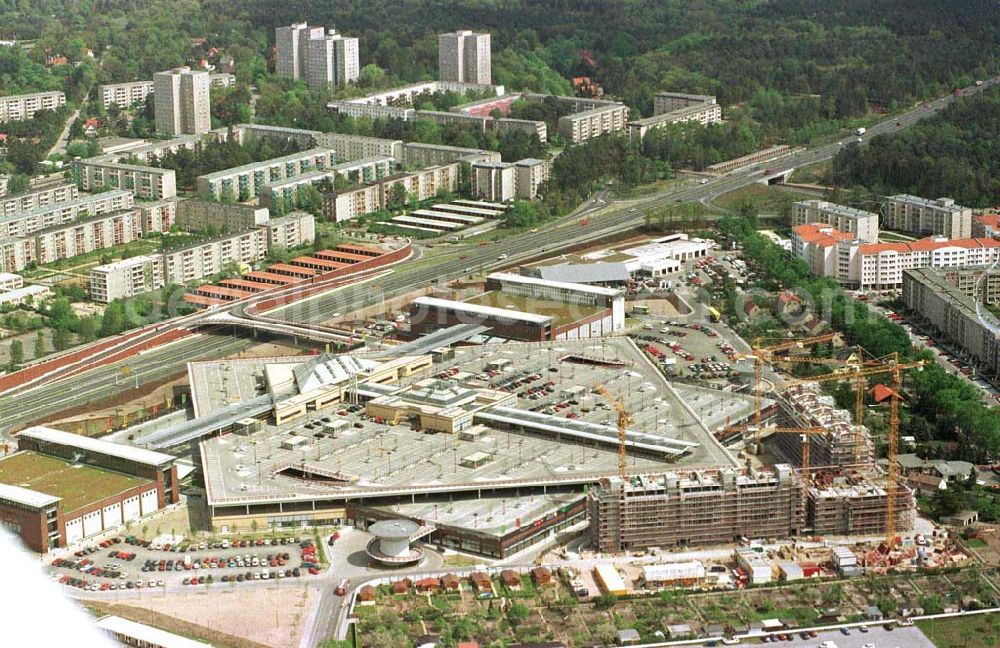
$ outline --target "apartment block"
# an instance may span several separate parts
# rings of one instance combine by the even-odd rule
[[[153,256],[138,256],[92,268],[89,275],[90,293],[92,300],[101,303],[108,303],[116,299],[126,299],[163,287],[163,260],[161,255]]]
[[[331,133],[318,133],[315,138],[315,146],[331,149],[335,151],[337,160],[343,162],[376,157],[391,157],[399,163],[403,162],[403,142],[399,140],[392,140],[372,137]]]
[[[55,110],[65,105],[65,94],[60,91],[38,93],[0,97],[0,123],[11,121],[19,121],[31,119],[35,113],[41,110]]]
[[[177,223],[180,228],[189,231],[203,231],[213,228],[219,232],[237,232],[265,225],[270,217],[269,210],[265,207],[257,207],[250,205],[222,203],[195,199],[177,201]]]
[[[16,272],[22,270],[35,260],[35,246],[33,237],[4,238],[0,237],[0,271],[7,272]]]
[[[558,121],[558,129],[561,136],[571,143],[580,143],[608,133],[621,131],[626,128],[628,117],[628,107],[614,102],[605,102],[611,105],[596,107],[561,117]]]
[[[332,184],[338,176],[353,184],[373,182],[390,175],[395,169],[395,159],[387,157],[374,157],[337,164],[324,170],[319,170],[266,185],[260,193],[262,204],[273,208],[275,199],[281,198],[286,206],[295,204],[299,190],[305,186],[314,186],[326,180]]]
[[[80,196],[73,200],[40,207],[0,218],[0,238],[22,237],[44,229],[69,223],[75,220],[89,216],[130,209],[134,206],[134,197],[130,192],[123,190],[115,190],[97,194]]]
[[[140,215],[141,225],[144,234],[169,231],[176,221],[178,201],[171,199],[152,202],[144,202],[136,205]]]
[[[740,471],[730,468],[679,473],[671,472],[653,476],[634,476],[624,480],[617,476],[604,479],[588,492],[591,543],[601,552],[617,553],[656,547],[676,547],[735,542],[744,537],[788,538],[797,534],[802,527],[802,483],[787,464],[777,464],[772,472]]]
[[[109,214],[101,214],[43,230],[34,235],[36,260],[40,264],[45,264],[118,245],[129,243],[142,237],[141,222],[137,210],[133,209]]]
[[[294,79],[305,79],[308,67],[308,47],[309,41],[315,38],[323,38],[325,31],[323,27],[310,27],[304,22],[276,28],[276,73],[281,76],[290,77]]]
[[[886,198],[884,226],[889,229],[918,234],[924,234],[949,238],[968,238],[972,236],[973,215],[971,208],[959,206],[951,198],[942,198],[930,200],[906,194],[900,194]]]
[[[810,200],[793,203],[792,226],[814,223],[829,225],[841,231],[850,233],[863,242],[872,243],[877,242],[879,229],[878,214],[820,200]]]
[[[907,309],[963,350],[966,357],[985,373],[996,374],[1000,369],[1000,338],[995,334],[1000,328],[1000,321],[987,309],[979,304],[985,299],[995,299],[996,285],[984,289],[976,284],[975,278],[968,278],[963,282],[952,282],[949,278],[950,273],[961,273],[962,269],[957,268],[944,270],[929,268],[904,271],[901,298]]]
[[[0,174],[0,197],[6,196],[8,192],[9,182],[9,176],[5,174]]]
[[[630,122],[628,126],[631,137],[643,138],[650,130],[661,128],[667,125],[682,123],[696,123],[705,125],[722,122],[722,113],[721,108],[715,101],[715,97],[710,97],[708,101],[697,104],[682,107]]]
[[[230,264],[251,264],[265,258],[267,254],[267,237],[264,228],[258,228],[219,237],[163,253],[164,282],[185,285],[217,273]]]
[[[439,78],[444,81],[480,84],[491,84],[491,38],[489,33],[476,33],[469,30],[461,30],[456,32],[439,34],[438,38],[439,60]]]
[[[989,265],[1000,259],[1000,241],[990,238],[948,239],[944,237],[932,237],[904,243],[861,243],[854,235],[827,225],[800,225],[793,228],[792,241],[793,254],[807,262],[814,275],[831,277],[842,283],[862,289],[895,289],[901,287],[905,270],[929,267],[942,268],[971,265]]]
[[[227,194],[234,200],[245,201],[257,197],[265,186],[300,176],[313,171],[326,169],[336,164],[336,155],[334,151],[326,148],[314,148],[282,157],[241,166],[201,176],[195,180],[199,197],[216,200]]]
[[[507,118],[491,118],[495,132],[500,133],[517,130],[524,132],[530,136],[534,135],[538,136],[539,140],[543,144],[547,142],[547,125],[545,121]]]
[[[654,95],[653,115],[658,115],[708,103],[717,104],[716,96],[679,93],[666,91],[662,91]]]
[[[516,194],[519,199],[532,200],[537,198],[539,187],[549,179],[551,165],[549,161],[530,158],[526,158],[515,163],[516,173]]]
[[[32,304],[36,305],[52,296],[52,291],[49,287],[37,284],[33,284],[11,290],[6,292],[0,293],[0,306],[18,306],[26,304]]]
[[[478,161],[501,162],[501,156],[499,152],[470,148],[456,147],[443,145],[406,142],[403,146],[403,165],[407,168],[422,168],[427,166],[448,164],[458,161],[470,162]]]
[[[0,217],[8,216],[59,203],[67,202],[79,198],[79,190],[75,184],[59,184],[42,189],[37,189],[14,195],[3,195],[0,199]]]
[[[331,28],[326,34],[319,38],[310,38],[307,46],[308,60],[306,78],[311,88],[324,88],[331,85],[342,86],[357,80],[359,72],[359,58],[358,39],[341,35]]]
[[[414,120],[416,112],[414,108],[408,107],[362,103],[351,101],[332,101],[327,104],[327,108],[345,116],[356,118],[385,119],[393,119],[405,121]]]
[[[315,223],[313,215],[298,210],[282,217],[270,220],[263,225],[266,235],[268,249],[288,249],[313,243],[315,239]]]
[[[510,202],[516,197],[517,177],[517,169],[513,163],[497,162],[479,162],[472,165],[471,183],[473,196],[493,202]]]
[[[133,105],[143,103],[148,95],[154,92],[154,81],[138,81],[125,83],[107,84],[100,86],[98,90],[98,96],[101,100],[104,108],[108,109],[111,105],[115,105],[122,109],[128,108]]]
[[[820,427],[825,433],[808,435],[810,446],[810,460],[812,466],[840,466],[872,462],[874,458],[874,446],[870,432],[864,425],[856,425],[850,412],[838,407],[832,397],[823,393],[819,383],[811,382],[790,386],[781,393],[783,401],[779,408],[779,424],[786,427]],[[796,466],[801,464],[802,438],[797,434],[777,434],[774,439],[774,446],[789,463]]]
[[[310,148],[318,146],[326,148],[335,148],[318,142],[318,138],[325,134],[318,131],[286,127],[282,127],[259,124],[238,124],[231,127],[231,132],[234,140],[241,144],[245,143],[249,137],[269,140],[280,145],[293,141],[301,148]]]
[[[211,83],[208,72],[182,67],[154,74],[154,110],[157,131],[172,136],[183,134],[202,134],[211,130],[210,97]]]
[[[86,191],[98,191],[108,187],[127,189],[137,197],[148,200],[160,200],[177,197],[176,174],[173,169],[167,169],[119,163],[114,157],[103,156],[99,158],[74,160],[72,170],[74,180],[80,189]]]
[[[442,191],[455,192],[458,188],[460,173],[460,165],[456,162],[451,164],[430,166],[415,172],[394,174],[360,187],[342,190],[331,194],[324,194],[323,213],[325,219],[336,222],[345,221],[384,209],[389,199],[393,186],[401,185],[406,194],[415,196],[419,200],[425,200],[435,196]]]

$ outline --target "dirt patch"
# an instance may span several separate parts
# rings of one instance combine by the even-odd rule
[[[643,306],[648,308],[651,315],[659,317],[676,317],[689,315],[691,312],[690,308],[676,295],[668,295],[662,298],[637,300],[630,303],[634,306]]]
[[[229,589],[224,585],[211,591],[154,596],[131,602],[126,606],[113,607],[139,608],[135,614],[166,617],[169,622],[207,630],[230,638],[215,645],[247,647],[268,646],[282,648],[299,644],[303,628],[317,592],[309,587],[261,587]],[[170,630],[168,625],[147,621],[148,617],[135,619]]]
[[[222,633],[212,629],[169,616],[153,610],[122,604],[113,604],[100,601],[88,601],[83,604],[97,616],[115,615],[162,629],[183,636],[207,642],[214,646],[232,648],[265,648],[264,644]]]

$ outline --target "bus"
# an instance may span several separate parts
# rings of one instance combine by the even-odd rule
[[[721,321],[721,313],[717,309],[713,307],[708,307],[710,321],[716,323]]]

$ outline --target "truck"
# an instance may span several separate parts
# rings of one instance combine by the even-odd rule
[[[866,128],[864,127],[858,127],[860,128],[856,129],[855,133],[857,136],[861,136],[865,134],[866,132]]]
[[[350,580],[346,578],[343,578],[335,589],[335,594],[338,596],[345,596],[348,587],[350,583]]]

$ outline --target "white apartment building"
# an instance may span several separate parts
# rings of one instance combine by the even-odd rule
[[[924,268],[943,268],[961,266],[987,266],[1000,260],[1000,240],[986,238],[948,239],[944,237],[931,237],[907,243],[865,243],[856,239],[853,234],[837,230],[831,226],[809,224],[793,227],[793,254],[807,262],[813,275],[832,277],[841,283],[863,289],[898,289],[902,284],[902,275],[905,270]]]
[[[716,96],[679,93],[675,92],[663,91],[654,95],[654,103],[653,114],[656,115],[673,112],[681,109],[706,103],[717,104]]]
[[[22,270],[35,259],[34,237],[5,238],[0,237],[0,271],[7,272],[16,272]]]
[[[4,292],[23,287],[23,277],[17,274],[5,272],[0,272],[0,292]]]
[[[558,131],[566,140],[572,143],[580,143],[608,133],[617,132],[626,128],[628,117],[628,108],[622,104],[606,102],[610,105],[603,105],[561,117],[558,121]]]
[[[878,214],[820,200],[810,200],[793,203],[792,227],[812,223],[819,223],[829,225],[838,230],[850,233],[863,242],[872,243],[878,241],[879,221]]]
[[[287,179],[291,179],[314,171],[328,169],[336,164],[336,155],[334,151],[326,148],[315,148],[297,153],[200,176],[195,180],[199,197],[217,200],[225,193],[231,193],[232,197],[240,201],[249,200],[261,194],[264,187]]]
[[[402,163],[403,155],[403,142],[399,140],[394,140],[372,137],[334,133],[320,133],[315,136],[315,146],[327,148],[334,150],[338,161],[343,162],[375,157],[391,157],[398,163]]]
[[[306,78],[311,88],[323,88],[330,85],[343,86],[357,80],[359,73],[359,54],[358,39],[344,36],[332,29],[320,38],[313,38],[308,41],[308,61]]]
[[[185,285],[221,271],[226,266],[233,263],[248,265],[266,258],[267,252],[267,236],[263,227],[220,237],[163,253],[164,282]]]
[[[91,298],[98,303],[108,303],[116,299],[125,299],[151,291],[163,286],[163,261],[160,255],[154,256],[138,256],[92,268],[89,277]]]
[[[7,305],[18,306],[30,302],[37,305],[41,301],[48,298],[52,295],[51,289],[46,286],[33,284],[2,293],[0,293],[0,306]]]
[[[476,33],[469,30],[461,30],[456,32],[440,34],[438,38],[439,54],[439,77],[441,81],[446,81],[479,84],[491,84],[491,38],[489,33]]]
[[[411,173],[401,173],[385,177],[357,188],[343,190],[336,193],[324,195],[323,214],[326,219],[339,222],[355,218],[384,209],[389,199],[393,186],[401,185],[406,194],[415,196],[419,202],[435,196],[442,191],[455,192],[458,188],[460,172],[458,162],[449,164],[430,166]]]
[[[682,107],[671,111],[655,114],[650,117],[636,120],[629,123],[630,137],[643,138],[650,130],[660,128],[670,124],[685,123],[697,123],[703,125],[722,122],[722,114],[721,107],[716,103],[713,96],[712,101],[708,101],[698,104]]]
[[[211,130],[210,100],[210,89],[211,83],[208,72],[192,69],[188,67],[182,67],[154,74],[154,107],[156,128],[158,132],[173,136],[184,134],[203,134]]]
[[[20,121],[30,119],[40,110],[54,110],[65,105],[65,94],[60,91],[46,92],[0,97],[0,123],[11,121]]]
[[[72,171],[76,183],[83,191],[97,191],[107,187],[128,189],[139,198],[150,200],[161,200],[177,197],[176,172],[172,169],[168,169],[119,163],[114,156],[103,156],[98,158],[74,160]]]
[[[154,84],[153,80],[111,84],[106,84],[99,87],[98,94],[104,108],[108,109],[111,105],[115,105],[123,109],[144,102],[147,96],[154,92]]]
[[[537,197],[539,187],[549,179],[551,167],[550,161],[531,158],[526,158],[515,163],[516,171],[516,194],[519,199],[532,200]]]
[[[973,215],[971,208],[959,206],[951,198],[926,199],[906,194],[898,194],[887,198],[884,225],[887,229],[952,238],[968,238],[972,236]]]
[[[42,230],[34,235],[36,260],[40,265],[135,241],[142,237],[141,221],[137,210],[133,209],[109,214],[103,214]]]
[[[473,196],[493,202],[505,202],[512,201],[516,197],[517,177],[517,171],[514,164],[503,162],[479,162],[472,165],[471,183]]]
[[[306,212],[296,211],[279,218],[269,220],[262,226],[266,233],[268,249],[282,248],[287,249],[310,244],[315,241],[315,224],[314,217]]]
[[[73,200],[46,205],[8,216],[0,217],[0,238],[8,238],[23,237],[44,229],[70,223],[76,220],[90,216],[130,209],[134,206],[134,197],[131,192],[123,190],[115,190],[97,194],[80,196]]]
[[[79,190],[75,184],[69,183],[65,184],[59,184],[43,189],[32,190],[21,194],[5,195],[0,199],[0,217],[9,216],[58,203],[70,201],[79,197]]]
[[[290,77],[294,79],[306,79],[308,64],[308,44],[310,40],[317,38],[323,38],[325,31],[323,27],[310,27],[304,22],[276,28],[276,73],[281,76]]]

